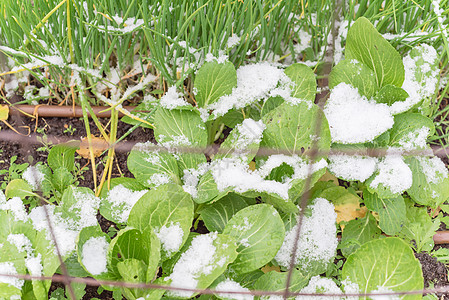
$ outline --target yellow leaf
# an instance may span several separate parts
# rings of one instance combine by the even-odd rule
[[[326,170],[326,173],[317,181],[323,181],[325,182],[330,181],[336,185],[337,186],[339,186],[339,182],[337,177],[330,173]]]
[[[8,119],[9,111],[9,106],[7,105],[0,105],[0,121],[6,121]]]
[[[98,157],[99,156],[106,150],[107,150],[109,145],[108,142],[103,139],[102,138],[91,135],[92,145],[92,146],[94,157]],[[90,157],[89,144],[87,137],[81,139],[80,147],[76,152],[81,156],[84,158],[88,158]]]
[[[252,171],[254,171],[256,167],[256,163],[253,161],[252,160],[249,164],[249,169]]]
[[[327,199],[333,203],[337,214],[337,223],[344,221],[348,222],[349,221],[358,218],[363,218],[367,211],[366,207],[360,207],[360,198],[343,187],[339,186],[334,186],[336,187],[329,188],[323,191],[319,196],[320,197]]]
[[[265,273],[269,273],[267,272],[273,271],[280,272],[280,267],[278,266],[269,265],[265,265],[265,266],[261,268],[261,272],[262,270]]]

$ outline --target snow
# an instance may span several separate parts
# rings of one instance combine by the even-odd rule
[[[357,155],[348,155],[339,153],[341,154],[329,155],[329,171],[337,177],[341,178],[345,180],[358,180],[362,182],[369,178],[376,170],[376,166],[378,159],[374,157],[363,156]]]
[[[233,48],[239,44],[240,42],[240,37],[234,33],[231,37],[229,37],[227,42],[226,45],[227,48]]]
[[[393,155],[387,155],[385,158],[381,159],[377,166],[377,170],[378,174],[374,178],[369,185],[371,188],[375,189],[381,184],[389,189],[393,194],[401,193],[411,187],[412,183],[412,172],[401,156]]]
[[[22,177],[22,178],[26,180],[31,187],[35,190],[39,190],[41,186],[45,176],[46,175],[39,170],[39,165],[36,166],[30,166],[23,172]]]
[[[409,54],[403,58],[403,63],[405,71],[405,78],[402,87],[410,96],[404,101],[399,101],[392,104],[391,109],[391,114],[398,114],[406,111],[426,97],[430,97],[434,93],[437,86],[439,75],[438,68],[432,71],[430,67],[438,62],[438,56],[434,48],[426,44],[422,44],[416,48],[423,56],[419,55],[413,58]],[[422,72],[424,73],[422,78],[416,78],[417,63],[422,58],[424,61],[420,67]]]
[[[307,286],[300,290],[300,293],[304,293],[317,294],[317,293],[324,294],[342,294],[342,291],[340,289],[332,279],[318,276],[313,276],[310,280]],[[299,296],[295,298],[298,300],[321,300],[319,299],[328,300],[338,300],[342,298],[337,296],[332,297],[328,296]]]
[[[25,265],[27,268],[31,276],[42,276],[43,268],[42,261],[42,257],[40,253],[38,253],[37,256],[33,257],[27,257],[25,260]]]
[[[20,290],[24,284],[24,280],[15,277],[9,276],[1,276],[0,274],[0,282],[8,284]],[[12,262],[0,262],[0,266],[1,274],[8,275],[18,275],[17,271]]]
[[[331,134],[332,141],[345,144],[361,143],[370,141],[392,127],[394,122],[394,119],[390,112],[389,105],[376,103],[374,100],[369,100],[365,97],[360,95],[357,89],[346,83],[341,83],[332,89],[331,94],[324,109],[325,115],[328,121]]]
[[[443,161],[438,157],[426,158],[428,157],[416,157],[420,164],[423,172],[426,177],[427,183],[438,184],[443,180],[448,177],[448,170],[445,165]]]
[[[47,234],[46,237],[53,245],[54,243],[49,231],[48,222],[44,209],[47,209],[50,221],[52,225],[58,246],[62,256],[69,254],[75,250],[76,239],[80,231],[85,227],[98,225],[96,217],[99,204],[99,199],[92,195],[80,192],[75,190],[74,195],[76,202],[74,205],[68,208],[66,214],[68,213],[78,219],[69,218],[65,215],[53,205],[48,205],[36,207],[31,211],[29,216],[35,229],[39,231],[46,230]],[[62,202],[59,205],[64,206]]]
[[[268,97],[270,91],[276,87],[280,79],[285,76],[284,72],[266,61],[254,64],[241,66],[241,67],[237,69],[237,86],[232,90],[231,94],[220,97],[218,101],[209,105],[208,109],[212,109],[214,117],[222,116],[232,108],[242,108],[256,101]]]
[[[161,242],[161,245],[163,249],[169,257],[173,253],[178,251],[182,245],[184,233],[178,221],[175,225],[172,221],[169,227],[167,227],[164,225],[160,228],[155,228],[154,230],[157,236]]]
[[[212,174],[217,185],[218,190],[221,192],[228,188],[233,188],[236,192],[241,193],[251,190],[262,192],[273,193],[284,199],[288,200],[288,184],[285,184],[271,180],[264,180],[257,172],[253,172],[249,170],[247,165],[237,160],[229,159],[224,159],[222,160],[216,161],[212,170]]]
[[[82,250],[82,262],[85,267],[87,271],[93,275],[99,275],[103,273],[107,272],[107,253],[109,244],[104,236],[100,236],[98,237],[92,237],[87,240],[83,245]]]
[[[334,206],[327,200],[323,198],[317,198],[310,207],[311,209],[311,216],[304,216],[301,228],[300,237],[297,244],[297,249],[295,261],[297,265],[299,262],[303,268],[307,269],[311,261],[331,262],[336,253],[338,242],[336,235],[336,221],[337,215],[334,210]],[[287,232],[282,246],[274,258],[279,265],[288,268],[290,265],[295,238],[298,228],[298,223]]]
[[[216,57],[212,54],[210,53],[206,54],[205,61],[207,62],[211,62],[215,61],[220,64],[222,64],[228,61],[228,57],[225,53],[224,51],[220,50],[219,53],[218,57]]]
[[[11,244],[17,247],[18,252],[22,252],[26,251],[27,255],[32,255],[33,253],[32,245],[30,240],[22,233],[23,234],[9,234],[7,237],[7,241]]]
[[[111,208],[114,210],[113,216],[121,223],[126,223],[128,220],[129,214],[131,210],[134,205],[148,190],[137,191],[133,191],[124,187],[121,183],[108,191],[107,198],[107,202],[112,204]]]
[[[428,127],[424,126],[414,131],[410,132],[406,135],[407,136],[401,138],[398,142],[399,144],[404,150],[408,150],[423,149],[427,147],[426,141],[429,134],[430,130]]]
[[[295,179],[304,179],[307,177],[310,167],[302,158],[296,155],[291,156],[283,155],[271,155],[266,162],[262,164],[259,170],[251,171],[246,164],[236,159],[225,158],[220,160],[215,161],[211,167],[212,173],[218,189],[221,192],[228,188],[232,188],[237,192],[242,193],[251,190],[276,194],[280,197],[286,200],[288,199],[288,192],[291,182]],[[283,182],[279,182],[272,180],[263,179],[270,174],[273,169],[281,165],[283,163],[290,165],[294,170],[294,174],[290,177],[284,178]],[[327,162],[323,159],[311,165],[312,173],[327,167]]]
[[[18,72],[26,70],[35,69],[35,68],[47,66],[49,64],[63,68],[65,65],[64,61],[61,56],[54,55],[52,56],[45,56],[41,58],[36,57],[32,59],[32,61],[28,63],[22,64],[20,66],[16,66],[11,69],[11,72]]]
[[[190,104],[184,100],[182,94],[177,92],[176,87],[177,86],[171,86],[167,91],[161,98],[160,101],[161,106],[167,109],[173,109],[185,106]]]
[[[13,198],[6,202],[2,204],[0,204],[0,210],[7,210],[11,211],[15,221],[22,221],[26,222],[28,220],[28,216],[22,201],[20,197],[13,197]]]
[[[228,293],[224,293],[225,292],[249,292],[251,291],[247,288],[242,287],[240,284],[232,280],[228,279],[222,281],[216,286],[215,290],[223,293],[217,293],[222,298],[236,300],[251,300],[255,298],[251,295],[246,294]]]
[[[183,177],[182,178],[183,183],[184,183],[182,187],[183,188],[185,192],[189,193],[194,199],[198,197],[198,192],[197,188],[199,181],[200,176],[203,176],[209,169],[210,165],[207,163],[202,163],[196,168],[184,169],[183,173],[184,173]]]
[[[233,138],[231,142],[235,150],[233,152],[233,156],[241,158],[242,160],[246,160],[246,155],[250,154],[249,146],[254,144],[258,144],[262,141],[263,133],[266,127],[262,120],[256,121],[249,118],[244,120],[241,124],[236,125],[231,134]],[[233,149],[224,149],[227,152]]]
[[[203,274],[210,274],[214,268],[214,265],[216,248],[213,243],[217,236],[217,233],[208,233],[210,234],[200,235],[193,239],[191,245],[186,252],[184,252],[174,266],[172,274],[166,278],[167,281],[172,280],[170,286],[174,287],[195,289],[197,286],[199,277]],[[194,293],[187,291],[174,291],[170,293],[176,296],[190,298]]]
[[[127,19],[127,20],[123,21],[123,18],[120,17],[116,15],[112,17],[117,24],[123,26],[123,29],[122,27],[118,27],[112,26],[110,25],[106,27],[102,25],[97,25],[96,27],[99,31],[104,32],[106,31],[118,33],[130,33],[144,24],[144,20],[142,19],[136,19],[133,17]]]

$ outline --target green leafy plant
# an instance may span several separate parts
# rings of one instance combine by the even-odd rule
[[[437,88],[438,58],[434,49],[423,44],[414,48],[403,58],[377,31],[365,17],[353,22],[347,36],[345,58],[333,68],[329,77],[331,92],[324,109],[314,103],[317,87],[315,73],[306,64],[297,63],[285,67],[262,62],[236,67],[223,56],[209,56],[194,74],[192,93],[187,95],[173,84],[160,99],[151,98],[139,113],[139,118],[151,121],[157,146],[149,142],[136,144],[128,156],[128,168],[135,178],[114,178],[96,195],[89,189],[75,186],[74,145],[56,145],[50,150],[47,164],[33,167],[43,175],[36,188],[30,180],[13,179],[0,195],[0,209],[4,244],[0,249],[0,263],[16,274],[36,271],[26,262],[31,258],[49,259],[51,267],[42,263],[41,274],[52,276],[59,266],[44,218],[46,209],[54,228],[69,274],[98,279],[164,285],[167,289],[139,289],[107,285],[101,287],[130,299],[189,299],[198,295],[195,291],[170,289],[214,289],[218,298],[229,299],[228,290],[247,292],[252,290],[283,291],[291,266],[290,291],[312,293],[393,293],[423,288],[423,275],[413,251],[430,251],[433,247],[432,237],[441,221],[428,215],[426,207],[437,208],[448,199],[449,173],[443,162],[429,151],[427,140],[435,131],[432,120],[427,115],[429,102]],[[33,280],[31,284],[2,282],[4,297],[21,296],[32,291],[37,299],[47,297],[49,283]],[[118,231],[110,234],[103,231],[96,218],[98,210],[103,217],[117,224]],[[49,200],[49,204],[25,210],[22,199],[31,196]],[[22,232],[29,240],[30,247],[21,252],[14,240]],[[217,142],[226,128],[232,129],[224,141]],[[126,121],[138,125],[133,118],[127,117]],[[339,185],[338,179],[346,181],[346,185]],[[341,231],[341,242],[336,236]],[[422,295],[408,296],[419,299]]]

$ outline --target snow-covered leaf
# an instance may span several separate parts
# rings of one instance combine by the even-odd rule
[[[111,241],[108,235],[102,232],[100,226],[90,226],[84,228],[81,230],[77,239],[77,256],[79,264],[92,276],[97,279],[109,280],[120,279],[112,271],[111,267],[108,263],[107,256],[108,248]]]
[[[199,235],[193,238],[190,246],[186,251],[182,253],[179,259],[174,266],[171,275],[165,279],[172,287],[178,287],[202,289],[206,288],[216,280],[237,257],[237,246],[234,238],[225,234],[209,233],[210,234]],[[190,298],[195,295],[194,293],[181,291],[173,291],[169,294],[176,296]]]
[[[237,249],[238,255],[236,259],[229,267],[236,273],[247,273],[257,269],[263,266],[273,259],[281,246],[285,235],[285,230],[281,219],[278,213],[272,206],[265,204],[259,204],[247,207],[239,211],[229,220],[224,229],[223,233],[232,236],[236,239],[238,247]]]
[[[285,150],[292,154],[300,154],[309,153],[315,140],[317,139],[316,144],[317,148],[321,151],[328,151],[330,148],[330,136],[329,127],[326,118],[317,105],[305,102],[301,102],[295,105],[285,102],[264,116],[263,121],[266,126],[261,144],[262,147],[281,150]],[[320,119],[319,129],[317,127],[317,118]]]
[[[329,75],[329,88],[332,89],[339,84],[343,82],[352,86],[358,90],[359,94],[364,96],[369,99],[374,96],[375,92],[377,88],[376,78],[374,72],[364,64],[360,62],[355,59],[347,59],[339,62],[331,71]]]
[[[427,137],[433,135],[435,131],[435,127],[431,119],[420,114],[414,113],[403,113],[394,117],[394,124],[390,132],[390,139],[389,146],[401,148],[407,150],[425,149],[427,147],[426,140],[427,142]]]
[[[405,160],[411,169],[413,174],[413,182],[411,187],[406,191],[414,201],[420,205],[429,206],[436,208],[449,198],[449,172],[443,161],[437,157],[410,157]]]
[[[100,193],[101,202],[100,200],[100,212],[102,216],[111,221],[117,223],[126,223],[130,212],[133,206],[140,198],[144,194],[148,191],[144,186],[139,183],[135,178],[120,177],[116,178],[112,178],[110,182],[110,187],[109,191],[105,186]]]
[[[128,221],[128,225],[143,231],[154,231],[161,243],[161,256],[163,260],[167,259],[179,250],[187,239],[193,219],[193,212],[194,206],[190,195],[182,190],[178,185],[168,184],[151,190],[140,198],[131,210]]]
[[[138,144],[133,147],[128,157],[127,164],[129,170],[140,183],[145,186],[151,188],[167,183],[174,183],[181,184],[179,173],[178,163],[172,154],[165,152],[159,152],[151,149],[151,144]]]

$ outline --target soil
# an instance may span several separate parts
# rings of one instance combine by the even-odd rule
[[[436,258],[424,252],[420,253],[415,253],[415,257],[418,258],[421,264],[423,273],[424,281],[424,288],[429,288],[445,286],[449,286],[448,277],[448,270],[446,266],[442,263],[438,262]],[[448,296],[448,293],[442,294],[438,294],[438,297]]]

